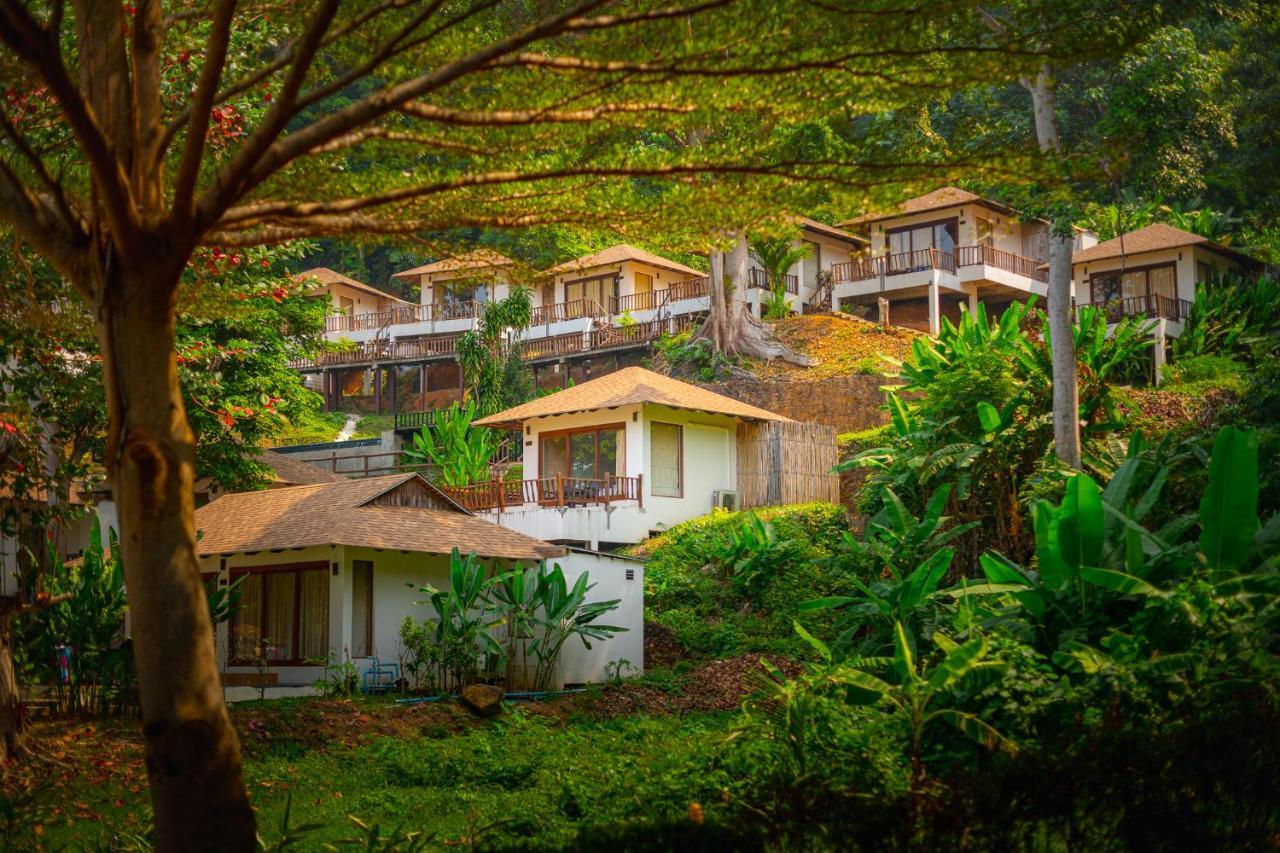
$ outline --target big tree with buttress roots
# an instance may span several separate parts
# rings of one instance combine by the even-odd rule
[[[193,511],[195,441],[182,403],[174,347],[179,282],[198,247],[253,247],[300,238],[352,234],[432,235],[461,227],[513,228],[566,222],[705,249],[718,228],[748,229],[759,212],[829,203],[848,210],[893,188],[947,179],[963,168],[999,176],[1013,174],[1007,160],[905,162],[836,134],[809,134],[812,124],[908,106],[925,96],[1018,73],[1044,57],[1011,38],[995,45],[964,2],[793,3],[788,0],[497,2],[493,0],[317,0],[284,4],[249,0],[0,0],[0,223],[50,263],[76,293],[99,341],[110,424],[104,459],[119,510],[158,850],[249,850],[255,843],[254,815],[243,786],[239,746],[222,698],[197,558]],[[697,132],[699,145],[673,144]]]

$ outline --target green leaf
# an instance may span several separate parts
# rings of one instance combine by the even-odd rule
[[[929,675],[928,684],[933,690],[943,690],[953,685],[967,674],[986,655],[988,648],[986,640],[982,637],[978,637],[959,646],[948,653]]]
[[[994,433],[1000,430],[1002,423],[998,410],[993,406],[986,402],[978,402],[976,405],[979,421],[983,429],[987,433]]]
[[[886,700],[892,693],[894,687],[865,671],[842,669],[834,673],[832,677],[837,683],[847,688],[846,699],[850,704],[859,705],[874,705]]]
[[[1208,486],[1199,507],[1199,518],[1201,526],[1200,549],[1211,569],[1234,571],[1244,566],[1252,550],[1252,540],[1259,527],[1257,504],[1259,485],[1257,455],[1258,441],[1256,432],[1239,430],[1227,425],[1220,430],[1216,439],[1210,461]]]
[[[1098,567],[1085,566],[1080,568],[1080,574],[1083,579],[1091,584],[1123,594],[1133,594],[1147,596],[1161,597],[1165,594],[1160,590],[1141,578],[1116,570]]]
[[[830,662],[832,658],[830,649],[824,642],[813,636],[797,621],[793,621],[793,627],[796,633],[810,645],[818,653],[822,660]]]
[[[1104,514],[1100,491],[1096,483],[1087,474],[1077,474],[1068,481],[1057,524],[1058,548],[1065,563],[1074,568],[1099,563],[1104,539]]]
[[[1035,503],[1032,508],[1033,524],[1036,543],[1036,552],[1040,578],[1045,587],[1054,590],[1060,590],[1070,582],[1071,571],[1062,557],[1058,539],[1058,510],[1044,500]]]
[[[831,596],[823,598],[815,599],[802,602],[797,606],[797,610],[802,612],[826,609],[832,609],[841,607],[861,601],[859,598],[847,596]]]
[[[1005,736],[985,721],[973,714],[953,709],[941,709],[928,715],[926,722],[937,719],[947,722],[975,741],[990,749],[1016,755],[1018,751],[1017,744]]]
[[[904,684],[920,680],[915,670],[915,663],[911,643],[901,622],[895,622],[894,631],[894,647],[895,653],[894,658],[895,666]]]

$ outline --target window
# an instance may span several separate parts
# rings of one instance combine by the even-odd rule
[[[1213,264],[1206,261],[1196,261],[1196,283],[1205,283],[1212,282],[1216,274],[1216,270]]]
[[[611,425],[544,434],[540,438],[540,478],[563,477],[602,480],[609,476],[624,476],[624,424]]]
[[[352,596],[352,620],[351,655],[355,658],[371,657],[373,653],[373,562],[366,560],[354,560],[352,564],[353,587]]]
[[[656,496],[682,497],[683,491],[682,427],[678,425],[654,422],[650,424],[651,493]]]
[[[232,570],[232,577],[245,576],[240,586],[241,606],[233,615],[230,627],[232,661],[239,664],[251,663],[261,649],[262,656],[273,664],[300,664],[309,659],[324,659],[329,653],[328,632],[329,575],[327,563],[312,563],[296,566],[269,567]]]
[[[565,286],[566,302],[573,303],[584,299],[587,304],[581,307],[580,316],[586,316],[596,306],[607,309],[612,309],[617,292],[617,277],[613,274],[567,282]]]
[[[989,219],[981,217],[975,217],[975,228],[976,244],[982,246],[994,246],[995,233],[993,222]]]
[[[647,293],[652,291],[653,287],[653,277],[648,274],[636,272],[634,275],[634,291],[637,293]]]
[[[954,253],[958,238],[958,222],[955,218],[937,222],[895,229],[888,232],[889,248],[889,255],[905,255],[931,248],[935,248],[946,253]],[[906,272],[923,266],[921,260],[904,257],[893,262],[890,272]]]
[[[1175,266],[1170,264],[1151,267],[1138,267],[1121,272],[1116,271],[1095,275],[1090,278],[1090,294],[1092,303],[1103,304],[1120,300],[1142,300],[1156,296],[1171,300],[1177,299]]]

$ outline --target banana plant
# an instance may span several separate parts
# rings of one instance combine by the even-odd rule
[[[941,548],[903,578],[890,563],[885,566],[886,577],[867,583],[853,577],[851,581],[860,594],[847,596],[831,596],[801,603],[798,608],[801,612],[840,608],[844,614],[835,643],[836,649],[846,655],[858,651],[877,653],[883,650],[874,646],[892,625],[908,624],[926,636],[933,633],[933,618],[936,612],[935,601],[938,585],[950,566],[953,555],[952,548]],[[873,647],[859,649],[856,644],[857,638],[865,633]]]
[[[983,555],[980,562],[987,582],[946,591],[946,596],[995,596],[1025,611],[1042,630],[1052,652],[1072,643],[1072,652],[1086,651],[1078,645],[1091,620],[1105,627],[1104,611],[1121,599],[1166,597],[1164,584],[1200,573],[1220,596],[1253,596],[1275,591],[1280,547],[1280,520],[1260,524],[1257,508],[1258,492],[1257,435],[1228,426],[1218,432],[1210,459],[1209,482],[1195,517],[1175,519],[1153,533],[1140,523],[1158,500],[1166,476],[1158,471],[1144,482],[1138,477],[1142,463],[1136,454],[1124,462],[1104,491],[1085,473],[1070,478],[1060,506],[1039,502],[1034,508],[1037,569],[1025,569],[993,551]],[[1200,533],[1196,542],[1183,541],[1198,522]]]
[[[489,479],[490,466],[498,447],[498,442],[490,428],[471,426],[477,415],[476,401],[469,398],[464,404],[455,403],[446,409],[437,410],[433,424],[412,435],[413,447],[404,449],[405,456],[418,463],[428,463],[434,468],[434,475],[443,485],[458,487]]]
[[[1005,670],[1004,663],[989,657],[989,645],[981,635],[961,644],[940,633],[932,638],[943,656],[930,667],[917,657],[903,623],[896,622],[893,628],[893,655],[884,679],[867,670],[836,665],[826,671],[825,678],[832,686],[843,690],[847,702],[857,705],[880,706],[904,716],[909,732],[913,787],[917,789],[927,776],[923,761],[923,739],[926,731],[937,724],[950,725],[988,749],[1014,754],[1019,750],[1014,742],[977,715],[949,703],[957,691],[980,688],[997,680]]]
[[[605,640],[628,629],[620,626],[596,624],[596,620],[619,606],[620,599],[595,602],[585,601],[591,587],[588,574],[583,573],[570,588],[561,567],[557,564],[550,570],[540,569],[537,581],[537,597],[542,610],[540,632],[532,647],[537,663],[535,678],[535,689],[548,689],[564,644],[576,635],[587,649],[591,648],[591,640]]]

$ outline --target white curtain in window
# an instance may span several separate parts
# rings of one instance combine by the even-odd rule
[[[682,432],[681,426],[661,423],[651,423],[651,491],[653,495],[662,496],[680,497],[682,492],[681,452]]]
[[[299,647],[297,657],[303,659],[326,659],[329,652],[328,635],[329,573],[323,569],[300,572],[297,576],[299,585],[299,627],[298,631]]]
[[[297,577],[294,572],[272,572],[265,575],[266,591],[266,610],[264,626],[264,633],[268,649],[267,658],[273,661],[287,661],[296,659],[296,651],[293,647],[295,611],[296,606],[295,591]]]
[[[352,563],[353,581],[353,603],[351,656],[356,658],[372,656],[372,606],[373,602],[372,585],[372,575],[373,565],[371,561],[357,560]]]

